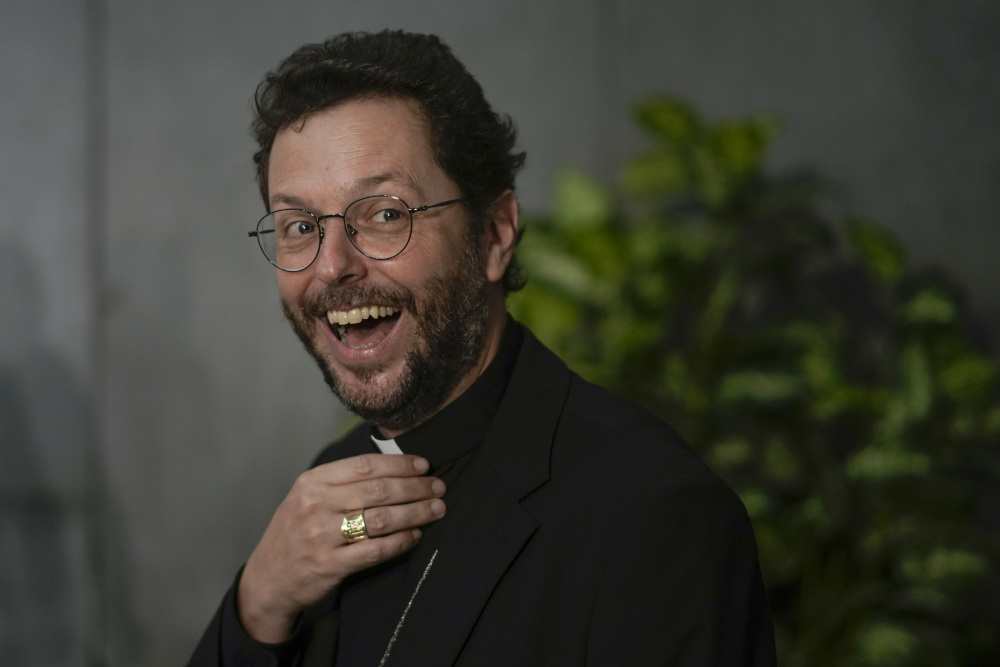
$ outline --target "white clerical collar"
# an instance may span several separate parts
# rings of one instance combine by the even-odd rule
[[[372,435],[371,439],[383,454],[403,454],[403,452],[394,439],[381,440]]]

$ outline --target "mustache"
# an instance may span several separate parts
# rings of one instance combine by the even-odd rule
[[[307,297],[303,303],[302,310],[318,317],[323,317],[328,310],[343,310],[375,304],[407,309],[415,312],[415,299],[411,291],[401,287],[388,287],[376,285],[350,285],[342,287],[329,287],[321,292]]]

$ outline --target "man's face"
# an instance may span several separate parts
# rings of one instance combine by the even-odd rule
[[[317,361],[329,386],[346,405],[364,418],[390,430],[405,430],[434,413],[481,358],[486,334],[487,290],[480,254],[471,241],[463,206],[454,205],[418,213],[414,216],[412,236],[405,250],[394,259],[378,261],[364,256],[349,242],[341,218],[327,218],[321,252],[311,267],[299,273],[276,272],[283,310],[307,349]],[[355,100],[308,116],[277,134],[271,153],[268,177],[271,210],[290,207],[307,209],[318,216],[342,212],[354,201],[367,195],[388,194],[402,198],[411,208],[461,197],[458,186],[440,169],[432,153],[426,120],[418,105],[403,99]],[[368,319],[345,325],[329,322],[339,313],[368,309]],[[372,311],[386,308],[390,314],[373,318]]]

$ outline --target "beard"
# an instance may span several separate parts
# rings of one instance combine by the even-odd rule
[[[363,287],[331,288],[311,299],[297,313],[282,299],[282,310],[306,350],[317,363],[326,383],[345,406],[366,421],[391,430],[408,430],[436,413],[457,385],[474,367],[484,349],[487,329],[487,282],[483,274],[482,261],[471,242],[463,259],[452,274],[428,280],[427,295],[418,303],[411,292],[404,288]],[[338,372],[315,345],[317,321],[309,313],[322,313],[339,303],[377,303],[401,307],[415,319],[417,329],[396,384],[387,383],[382,376],[385,366],[375,363],[352,366]],[[346,382],[340,373],[350,373],[358,382],[356,386]]]

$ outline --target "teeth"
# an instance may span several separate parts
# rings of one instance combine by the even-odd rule
[[[375,319],[392,315],[399,312],[399,308],[373,305],[368,307],[354,308],[348,311],[327,311],[327,319],[331,324],[344,325],[360,323],[362,321],[369,318]]]

